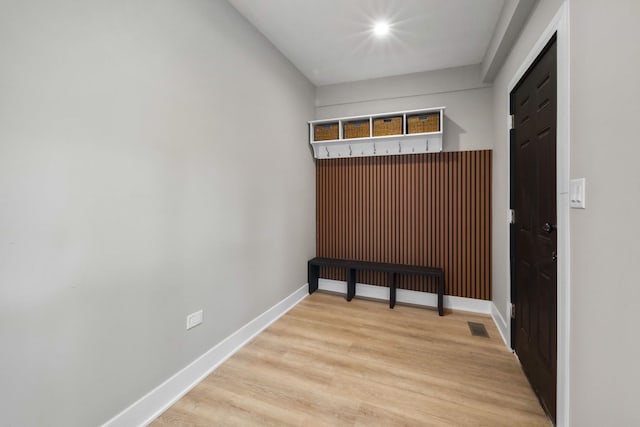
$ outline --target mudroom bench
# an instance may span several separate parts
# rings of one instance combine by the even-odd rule
[[[437,268],[387,263],[338,259],[332,258],[316,257],[308,260],[308,279],[309,293],[312,294],[318,289],[320,267],[331,267],[344,268],[347,272],[347,300],[351,301],[356,292],[356,277],[357,271],[372,271],[385,272],[389,274],[389,279],[390,295],[389,304],[390,308],[394,308],[396,301],[396,275],[401,274],[437,277],[438,283],[438,312],[441,317],[443,314],[444,274],[442,268]]]

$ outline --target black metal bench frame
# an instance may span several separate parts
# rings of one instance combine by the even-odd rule
[[[443,317],[444,274],[441,268],[424,267],[399,264],[384,263],[364,261],[336,259],[332,258],[315,257],[308,261],[308,275],[309,293],[312,294],[318,289],[320,267],[331,267],[344,268],[347,272],[347,300],[351,301],[356,292],[356,273],[363,270],[385,272],[389,273],[389,281],[390,295],[389,304],[390,308],[394,308],[396,301],[396,274],[404,274],[437,277],[438,283],[438,314]]]

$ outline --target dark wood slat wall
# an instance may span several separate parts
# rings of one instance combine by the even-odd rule
[[[317,224],[317,256],[440,267],[445,270],[445,291],[448,295],[491,300],[491,183],[492,151],[484,150],[427,154],[331,159],[317,161],[316,170]],[[399,288],[432,292],[436,292],[436,282],[431,278],[400,276],[396,280]],[[388,287],[388,276],[381,273],[361,272],[357,282]],[[320,277],[345,281],[347,275],[340,269],[322,268]]]

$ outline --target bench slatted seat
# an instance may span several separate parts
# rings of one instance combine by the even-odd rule
[[[389,301],[390,308],[394,308],[396,301],[396,275],[401,274],[425,276],[437,277],[438,281],[438,312],[441,317],[443,313],[444,276],[442,268],[425,267],[410,265],[339,259],[319,257],[315,257],[308,261],[308,272],[309,294],[314,293],[318,288],[319,275],[320,267],[331,267],[344,268],[347,272],[347,300],[350,302],[355,295],[356,283],[356,273],[363,270],[385,272],[389,273],[390,300]]]

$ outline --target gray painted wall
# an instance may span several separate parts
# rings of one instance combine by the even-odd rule
[[[44,0],[0,3],[0,329],[0,424],[12,426],[85,426],[103,423],[233,332],[307,282],[305,260],[314,254],[314,164],[308,146],[307,120],[314,118],[314,87],[225,1],[119,0],[88,2]],[[204,324],[186,332],[185,315],[204,308]]]
[[[509,54],[494,82],[493,93],[494,128],[496,133],[493,168],[493,258],[492,262],[493,282],[493,301],[505,321],[509,321],[508,308],[510,302],[509,289],[510,283],[509,272],[508,219],[507,215],[508,207],[508,147],[509,141],[507,128],[509,83],[542,33],[560,8],[563,0],[540,0],[531,14],[516,43]]]
[[[443,150],[448,151],[492,149],[494,135],[492,109],[492,92],[489,86],[481,82],[480,67],[477,65],[392,77],[318,87],[316,94],[316,118],[320,119],[389,112],[443,106],[447,107],[445,113]]]
[[[499,19],[481,65],[481,73],[485,82],[492,82],[499,71],[526,21],[530,15],[531,11],[537,0],[505,0]]]
[[[621,0],[614,2],[570,1],[571,49],[571,177],[586,177],[586,209],[571,211],[571,377],[571,420],[573,426],[640,426],[638,398],[640,347],[637,329],[640,306],[640,229],[638,225],[640,173],[638,162],[640,151],[638,137],[640,52],[638,22],[640,2],[633,0]]]

